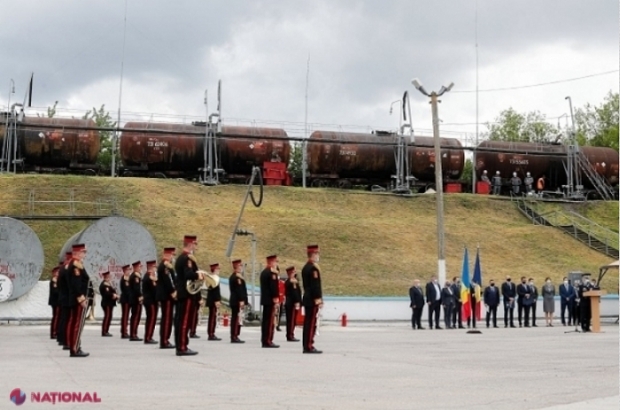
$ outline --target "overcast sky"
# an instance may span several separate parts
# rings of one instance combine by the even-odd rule
[[[304,119],[307,63],[309,56],[308,121],[315,130],[322,124],[338,124],[351,131],[371,128],[396,129],[399,123],[397,104],[393,115],[389,115],[390,102],[400,99],[406,89],[411,93],[414,128],[425,134],[431,127],[430,109],[426,99],[411,86],[411,78],[418,77],[429,91],[454,81],[453,91],[445,95],[439,111],[443,129],[471,137],[475,131],[475,97],[476,77],[476,0],[310,1],[278,0],[268,1],[128,0],[122,103],[123,120],[137,117],[134,113],[168,114],[168,120],[189,121],[204,114],[204,90],[208,88],[210,111],[215,109],[218,78],[223,82],[223,123],[233,124],[238,120],[274,121],[274,125],[285,125],[290,134],[302,135]],[[115,114],[118,107],[125,9],[125,0],[22,0],[3,3],[0,19],[0,105],[6,105],[11,78],[15,80],[16,92],[10,99],[24,99],[31,70],[34,74],[33,106],[46,107],[58,99],[60,107],[77,116],[93,106],[104,104]],[[479,90],[544,83],[618,70],[619,65],[618,0],[478,0]],[[609,90],[618,91],[618,71],[609,74],[528,89],[479,93],[479,122],[492,121],[501,110],[511,106],[520,111],[539,110],[557,124],[557,117],[569,111],[565,97],[570,95],[578,108],[588,102],[599,104]]]

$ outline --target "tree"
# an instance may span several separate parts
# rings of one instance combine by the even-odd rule
[[[461,180],[471,184],[472,180],[473,167],[472,160],[468,159],[467,159],[464,165],[463,172],[461,175]]]
[[[486,134],[490,140],[499,141],[542,142],[553,140],[557,137],[558,131],[556,127],[546,121],[546,117],[538,111],[534,111],[524,114],[516,112],[512,107],[501,112],[494,122],[485,124],[489,131]]]
[[[582,108],[577,109],[575,115],[575,123],[577,134],[577,140],[580,145],[587,145],[612,148],[618,151],[619,133],[619,94],[610,91],[605,98],[604,102],[600,106],[596,107],[588,103]]]
[[[292,148],[291,159],[288,167],[288,171],[294,181],[296,179],[302,178],[303,149],[303,143],[299,142],[292,142]]]
[[[47,116],[48,118],[52,118],[55,116],[57,107],[58,101],[55,101],[54,105],[52,107],[48,107],[47,110]],[[40,117],[42,116],[37,113],[37,116]]]
[[[104,171],[108,171],[111,169],[112,157],[112,149],[114,132],[110,131],[99,131],[100,141],[100,151],[97,160],[97,165]],[[86,119],[92,119],[98,128],[114,128],[117,124],[112,118],[109,112],[105,110],[105,104],[102,104],[99,109],[94,108],[91,110],[87,111],[85,115],[81,118]],[[120,158],[118,151],[115,154],[117,163],[119,162]]]

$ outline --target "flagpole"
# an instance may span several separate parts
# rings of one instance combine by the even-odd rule
[[[475,6],[475,48],[476,70],[476,91],[475,95],[476,115],[476,136],[475,147],[477,147],[479,142],[479,75],[478,42],[478,0],[476,0]],[[476,151],[474,148],[473,152],[472,165],[472,193],[476,193]]]
[[[115,177],[116,157],[116,147],[120,132],[119,133],[121,122],[121,113],[122,91],[123,85],[124,63],[125,52],[126,42],[126,34],[127,12],[127,6],[128,0],[125,0],[124,26],[123,39],[122,51],[121,68],[120,78],[119,95],[119,99],[117,119],[117,130],[113,138],[112,148],[111,169],[111,177]]]

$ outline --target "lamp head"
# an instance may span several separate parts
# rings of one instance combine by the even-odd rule
[[[454,84],[452,81],[448,86],[445,91],[448,92],[453,88]]]
[[[412,78],[412,83],[417,90],[421,90],[420,89],[422,86],[418,78],[414,78],[413,80]]]

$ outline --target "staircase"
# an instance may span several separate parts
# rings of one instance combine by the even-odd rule
[[[597,173],[595,168],[589,161],[585,155],[579,150],[576,154],[576,158],[578,166],[583,171],[590,181],[594,187],[601,198],[605,200],[614,200],[615,192],[613,187],[609,185],[607,181]]]
[[[534,201],[526,200],[522,198],[517,198],[516,202],[518,209],[530,220],[536,225],[551,226],[561,230],[589,247],[614,259],[618,259],[620,255],[619,249],[619,234],[603,227],[575,212],[571,211],[554,211],[546,213],[541,213],[536,210]]]

